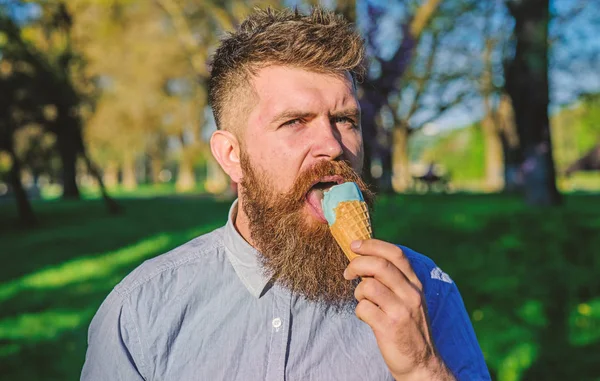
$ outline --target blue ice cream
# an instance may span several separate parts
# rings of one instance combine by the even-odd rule
[[[331,187],[328,191],[324,192],[324,197],[321,202],[324,215],[330,227],[334,224],[336,219],[335,209],[338,205],[338,203],[345,201],[352,201],[356,200],[360,201],[364,201],[362,194],[356,183],[352,182],[347,182],[342,184]]]

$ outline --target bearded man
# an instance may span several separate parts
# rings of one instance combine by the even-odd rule
[[[351,25],[335,14],[316,8],[309,16],[290,11],[255,11],[235,32],[225,37],[213,58],[209,95],[218,128],[211,138],[211,151],[225,172],[239,185],[239,198],[233,203],[225,226],[141,265],[112,290],[92,321],[82,380],[488,380],[489,374],[456,285],[430,259],[404,247],[374,239],[354,242],[351,249],[361,255],[349,263],[330,233],[319,202],[328,186],[347,181],[357,182],[369,204],[373,197],[362,181],[363,144],[356,84],[362,70],[363,42]]]

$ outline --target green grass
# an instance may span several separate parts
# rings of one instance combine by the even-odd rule
[[[433,258],[458,284],[495,380],[596,380],[600,372],[596,359],[600,349],[600,244],[600,202],[595,196],[568,196],[564,207],[548,209],[529,209],[516,198],[494,195],[429,195],[384,197],[379,200],[374,213],[375,234],[379,238],[407,245]],[[127,213],[109,217],[99,199],[81,202],[41,201],[33,204],[41,222],[39,228],[29,231],[15,227],[16,212],[12,204],[0,203],[0,257],[0,372],[2,380],[77,380],[85,354],[87,327],[98,306],[114,285],[141,262],[224,224],[229,204],[200,197],[120,199]]]
[[[198,182],[194,188],[183,192],[177,191],[175,183],[150,184],[139,184],[133,189],[127,189],[120,185],[109,188],[108,191],[112,197],[123,198],[150,198],[160,196],[171,196],[175,194],[191,195],[196,194],[200,194],[204,192],[204,186],[203,182]],[[40,191],[40,197],[45,200],[56,200],[60,198],[62,194],[62,186],[55,184],[42,187]],[[86,186],[80,185],[79,188],[83,199],[90,200],[101,198],[101,192],[98,186],[94,185]]]

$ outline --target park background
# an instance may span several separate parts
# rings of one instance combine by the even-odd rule
[[[368,73],[359,85],[368,179],[379,195],[373,214],[376,237],[407,245],[431,257],[458,283],[494,380],[600,380],[600,254],[600,108],[600,3],[596,0],[340,0],[320,2],[323,6],[337,10],[357,24],[368,46]],[[0,380],[76,380],[85,356],[87,327],[99,305],[115,284],[141,262],[223,225],[235,190],[211,157],[207,139],[215,128],[206,94],[210,57],[221,35],[235,28],[254,6],[296,6],[305,11],[316,1],[141,0],[0,0]]]

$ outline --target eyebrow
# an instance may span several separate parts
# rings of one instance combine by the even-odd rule
[[[361,115],[360,109],[352,107],[354,108],[352,108],[335,112],[331,114],[331,117],[353,117],[357,119],[359,119]]]
[[[289,120],[295,119],[299,119],[312,118],[316,116],[316,114],[311,112],[305,112],[297,110],[287,110],[278,114],[271,120],[271,124],[277,124]]]
[[[314,118],[317,114],[316,113],[299,111],[300,110],[287,110],[278,114],[271,120],[271,124],[277,124],[286,121],[294,119],[310,119]],[[330,114],[330,117],[353,117],[359,119],[361,114],[359,109],[354,107],[349,109],[337,111]]]

